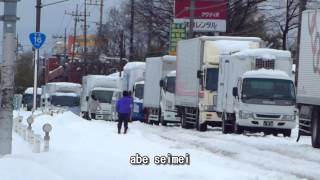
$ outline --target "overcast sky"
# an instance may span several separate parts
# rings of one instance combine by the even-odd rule
[[[72,17],[68,15],[65,15],[65,11],[70,12],[74,11],[77,3],[80,9],[83,13],[84,5],[84,0],[69,0],[71,1],[42,8],[41,19],[41,31],[47,35],[47,40],[44,46],[45,50],[54,44],[54,40],[52,39],[52,35],[63,35],[65,26],[67,29],[68,34],[72,34],[73,30],[74,22]],[[21,41],[25,49],[31,48],[28,38],[28,34],[35,31],[35,8],[36,0],[21,0],[18,4],[18,15],[20,19],[17,24],[17,32]],[[91,16],[88,18],[89,22],[95,22],[99,21],[99,6],[88,6],[88,10]],[[104,4],[105,14],[107,9],[113,6],[119,6],[122,0],[104,0]],[[89,23],[90,27],[89,32],[93,33],[96,29],[96,25],[93,23]],[[43,4],[59,1],[60,0],[42,0]],[[83,32],[79,25],[78,32],[81,33]]]

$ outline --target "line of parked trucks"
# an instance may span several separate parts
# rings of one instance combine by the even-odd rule
[[[72,106],[68,103],[80,106],[78,113],[86,119],[90,119],[90,109],[88,104],[93,94],[101,104],[96,113],[96,119],[116,120],[115,103],[121,96],[121,91],[126,90],[132,92],[134,102],[132,116],[132,120],[140,120],[150,124],[181,123],[182,128],[194,128],[200,131],[206,131],[208,126],[222,127],[222,133],[233,133],[240,134],[245,131],[256,132],[264,132],[268,134],[276,134],[280,133],[286,136],[291,136],[292,129],[296,127],[298,116],[299,118],[299,137],[303,135],[312,136],[312,147],[320,148],[320,60],[319,15],[320,11],[314,10],[308,10],[303,13],[298,74],[294,72],[291,52],[287,51],[264,48],[264,43],[260,38],[250,37],[228,37],[224,36],[202,37],[179,41],[177,48],[177,56],[150,57],[146,59],[146,63],[142,62],[130,62],[124,67],[123,71],[106,76],[98,75],[91,75],[83,77],[82,86],[68,83],[50,83],[42,88],[41,102],[45,105]],[[295,76],[298,76],[297,93],[295,83]],[[71,86],[73,91],[62,86]],[[59,101],[67,101],[65,105]]]

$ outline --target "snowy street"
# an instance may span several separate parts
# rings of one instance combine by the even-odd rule
[[[267,136],[261,134],[247,135],[223,135],[219,129],[210,129],[206,132],[198,132],[194,130],[186,130],[179,127],[170,126],[166,127],[146,125],[139,122],[130,123],[128,134],[117,134],[116,123],[101,121],[87,121],[69,112],[51,117],[47,115],[38,117],[33,125],[35,132],[43,136],[42,125],[48,121],[54,127],[51,134],[50,149],[49,153],[41,152],[40,154],[32,153],[32,147],[25,142],[21,137],[14,133],[13,154],[2,158],[0,162],[0,172],[2,180],[19,179],[46,180],[61,180],[74,179],[78,180],[93,179],[97,180],[114,179],[143,179],[147,178],[158,179],[318,179],[320,175],[320,162],[319,149],[315,149],[310,146],[309,138],[303,137],[300,142],[296,144],[296,133],[290,138]],[[173,155],[185,156],[186,153],[190,154],[190,165],[155,165],[153,161],[154,156],[165,155],[169,153]],[[150,165],[131,165],[128,160],[137,153],[150,158]],[[25,121],[29,113],[21,112]]]

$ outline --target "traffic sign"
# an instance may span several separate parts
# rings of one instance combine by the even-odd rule
[[[46,39],[46,35],[42,33],[38,32],[33,32],[35,33],[30,33],[29,38],[31,42],[31,43],[35,49],[37,49],[41,48],[41,47],[44,43]]]

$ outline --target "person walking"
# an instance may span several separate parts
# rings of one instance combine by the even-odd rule
[[[96,119],[96,114],[97,110],[100,106],[100,104],[96,97],[95,97],[93,94],[89,100],[89,108],[91,119],[89,117],[89,120],[94,119]]]
[[[128,126],[128,122],[130,118],[132,105],[132,100],[128,94],[128,92],[127,91],[123,91],[123,97],[117,101],[116,108],[116,110],[118,114],[118,132],[120,135],[121,131],[122,123],[124,123],[124,134],[128,133],[127,132]]]

